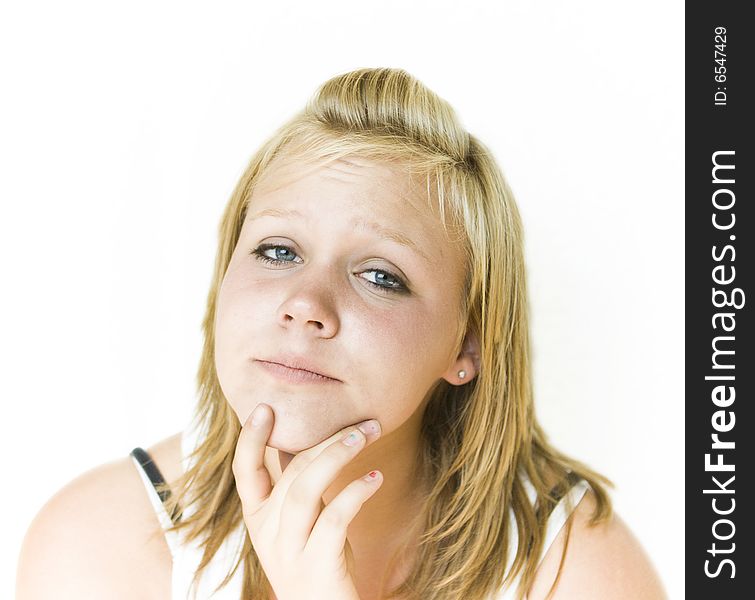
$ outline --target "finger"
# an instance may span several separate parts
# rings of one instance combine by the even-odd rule
[[[279,525],[280,542],[294,552],[299,551],[305,547],[314,524],[321,512],[321,497],[342,470],[365,446],[367,442],[366,437],[359,428],[353,428],[344,435],[341,440],[334,442],[319,454],[315,460],[311,461],[290,485],[282,505],[281,518]],[[376,439],[377,434],[370,436]]]
[[[281,462],[282,473],[275,485],[272,494],[272,500],[282,504],[291,485],[303,471],[329,447],[338,442],[348,433],[359,427],[366,436],[368,444],[380,436],[381,429],[377,420],[371,419],[355,425],[351,425],[335,433],[318,444],[295,455],[284,467],[283,460]]]
[[[348,526],[359,512],[364,503],[382,486],[383,478],[381,471],[372,471],[363,477],[350,483],[322,511],[313,528],[305,548],[314,552],[339,552],[344,548],[346,541]]]
[[[242,428],[237,441],[232,467],[236,482],[236,488],[242,503],[244,514],[254,514],[268,497],[273,487],[270,474],[264,463],[266,443],[271,433],[274,420],[272,409],[268,405],[260,403],[247,419]]]

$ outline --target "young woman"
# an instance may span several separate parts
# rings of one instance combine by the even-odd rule
[[[362,69],[328,80],[306,107],[256,152],[223,214],[214,277],[204,322],[205,342],[199,373],[199,398],[194,423],[182,433],[85,474],[61,490],[40,512],[27,534],[19,565],[18,600],[45,598],[190,598],[318,600],[557,598],[664,598],[662,587],[642,548],[611,508],[605,478],[550,446],[536,419],[533,406],[522,230],[515,202],[489,150],[460,126],[449,105],[401,69]]]

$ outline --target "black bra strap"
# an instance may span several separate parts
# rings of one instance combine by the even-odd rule
[[[163,505],[171,495],[170,490],[165,489],[161,491],[157,489],[158,484],[164,484],[165,481],[160,471],[148,453],[140,447],[136,447],[131,451],[130,455],[136,459],[155,488]],[[179,522],[182,516],[182,512],[178,512],[177,508],[170,517],[173,523]]]

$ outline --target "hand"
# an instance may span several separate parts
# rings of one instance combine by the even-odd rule
[[[233,467],[237,491],[241,500],[244,520],[253,546],[278,600],[358,600],[358,594],[346,558],[347,528],[364,504],[379,488],[382,482],[382,475],[378,470],[350,483],[325,507],[322,496],[344,466],[356,456],[365,446],[378,438],[381,431],[378,422],[373,420],[344,429],[319,444],[297,454],[284,470],[279,480],[273,485],[270,474],[264,463],[265,450],[274,422],[273,411],[267,404],[259,404],[242,428],[236,446]],[[353,445],[343,443],[349,438]]]

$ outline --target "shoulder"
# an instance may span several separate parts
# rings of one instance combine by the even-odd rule
[[[17,584],[17,600],[32,600],[52,598],[84,600],[98,598],[114,599],[140,597],[146,598],[169,597],[171,557],[161,529],[136,466],[130,455],[92,469],[74,479],[57,492],[42,508],[32,522],[26,534],[18,561]],[[171,481],[180,467],[180,434],[166,439],[148,449],[167,481]],[[134,573],[139,573],[139,588],[135,588]],[[179,460],[174,460],[177,447]]]
[[[615,513],[609,521],[591,527],[589,520],[596,507],[595,495],[589,488],[573,512],[573,523],[569,537],[568,547],[559,581],[551,598],[555,600],[577,598],[592,599],[611,598],[615,600],[662,600],[667,597],[659,577],[643,548],[622,519]],[[545,598],[556,577],[566,539],[566,525],[560,531],[547,551],[536,573],[534,582],[527,595],[528,600],[540,600]]]

